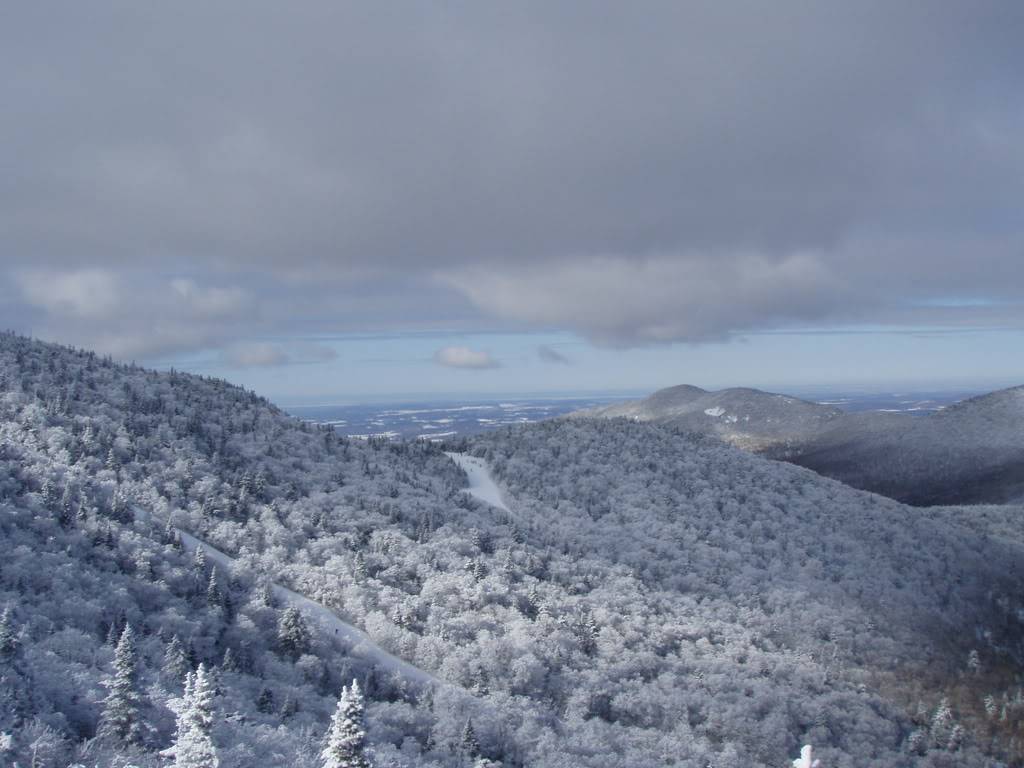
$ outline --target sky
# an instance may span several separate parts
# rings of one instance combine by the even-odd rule
[[[179,2],[161,5],[100,0],[12,4],[0,16],[0,327],[148,364],[221,376],[285,401],[476,393],[642,391],[677,383],[795,388],[836,384],[1001,385],[1024,382],[1024,4],[1016,2],[575,2],[397,4],[388,2]]]

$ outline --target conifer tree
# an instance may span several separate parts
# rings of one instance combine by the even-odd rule
[[[17,653],[20,643],[17,632],[14,626],[10,608],[8,605],[0,616],[0,659],[8,659],[13,657]]]
[[[187,652],[176,634],[171,639],[164,651],[163,671],[170,678],[178,682],[184,681],[192,669]]]
[[[364,703],[363,696],[357,681],[353,680],[351,687],[343,687],[336,710],[333,716],[327,738],[327,742],[321,755],[323,768],[369,768],[369,763],[364,753],[365,745]]]
[[[943,696],[932,718],[930,729],[930,735],[933,745],[940,748],[946,747],[949,739],[950,733],[954,725],[953,714],[948,699]]]
[[[472,759],[480,756],[480,745],[476,735],[471,718],[466,723],[463,730],[460,741],[460,748],[462,752],[467,758]]]
[[[801,750],[800,757],[792,761],[793,768],[822,768],[820,760],[814,758],[813,753],[813,747],[810,745],[804,745]]]
[[[116,647],[114,665],[114,677],[107,683],[110,692],[104,702],[104,708],[101,718],[100,733],[123,743],[138,743],[142,740],[143,731],[140,715],[142,698],[138,688],[138,660],[133,631],[130,624],[126,624]]]
[[[222,594],[217,579],[217,568],[212,568],[210,572],[210,576],[207,584],[206,597],[208,605],[212,608],[222,608]]]
[[[298,609],[293,606],[289,606],[282,612],[278,622],[278,629],[277,636],[279,649],[284,654],[293,658],[297,658],[308,650],[310,642],[309,631]]]
[[[212,738],[214,690],[204,665],[200,665],[195,673],[190,673],[186,681],[185,692],[178,712],[177,727],[174,745],[163,754],[174,757],[174,768],[218,768],[219,760]]]

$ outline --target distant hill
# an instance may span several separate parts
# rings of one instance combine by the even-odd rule
[[[657,391],[647,398],[579,412],[574,417],[625,418],[643,422],[657,422],[692,432],[715,436],[730,444],[749,450],[762,451],[805,441],[819,434],[830,425],[844,417],[844,412],[837,408],[751,388],[734,388],[713,392],[689,385],[681,385]]]
[[[913,504],[1006,503],[1024,499],[1024,387],[1011,388],[972,398],[926,416],[876,412],[849,414],[838,409],[782,395],[742,388],[711,392],[685,385],[660,390],[646,399],[576,413],[574,417],[617,418],[657,422],[687,431],[714,436],[732,445],[804,466],[862,489],[873,491]]]

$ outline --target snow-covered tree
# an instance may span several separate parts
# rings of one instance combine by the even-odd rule
[[[138,687],[138,660],[133,629],[130,624],[126,624],[116,645],[113,676],[108,682],[109,693],[105,700],[101,719],[100,734],[123,743],[141,743],[145,730],[141,721],[141,711],[142,697]]]
[[[297,658],[309,649],[310,641],[310,634],[302,615],[296,607],[290,605],[282,611],[278,622],[277,639],[279,648],[282,653],[293,658]]]
[[[822,768],[821,761],[813,757],[813,749],[812,745],[804,745],[801,750],[800,757],[792,761],[793,768]]]
[[[472,720],[468,719],[465,724],[460,739],[460,750],[463,755],[470,759],[477,758],[480,754],[480,744],[476,735]]]
[[[164,650],[164,658],[162,670],[167,677],[179,683],[185,679],[192,669],[186,650],[177,635],[174,635]]]
[[[13,619],[11,609],[7,605],[0,616],[0,659],[13,657],[18,649],[20,643]]]
[[[214,697],[214,688],[204,665],[200,664],[195,673],[190,673],[186,681],[184,697],[179,703],[175,740],[173,746],[164,752],[165,756],[174,757],[174,768],[219,768],[219,759],[211,734],[213,723]]]
[[[933,745],[939,748],[945,748],[948,743],[954,723],[953,713],[948,700],[946,697],[942,698],[933,715],[931,722],[929,734]]]
[[[327,742],[321,754],[323,768],[369,768],[370,764],[364,753],[366,736],[364,718],[364,699],[357,681],[353,680],[351,686],[343,688],[327,736]]]

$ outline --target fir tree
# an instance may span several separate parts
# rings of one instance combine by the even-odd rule
[[[40,492],[40,496],[43,503],[47,508],[51,508],[54,504],[56,500],[56,491],[52,480],[48,475],[43,481]]]
[[[171,679],[177,682],[185,680],[192,670],[187,653],[179,639],[175,634],[165,648],[164,655],[163,672]]]
[[[793,768],[821,768],[821,764],[820,760],[814,758],[813,753],[813,747],[810,745],[804,745],[801,750],[800,757],[792,761]]]
[[[267,715],[272,712],[274,708],[274,701],[273,692],[268,688],[263,688],[256,700],[256,710]]]
[[[175,768],[218,768],[219,760],[212,738],[214,691],[204,665],[200,665],[194,674],[190,673],[186,681],[185,692],[178,711],[176,735],[174,745],[163,754],[173,756]]]
[[[321,754],[323,768],[369,768],[369,763],[364,754],[365,743],[364,704],[363,696],[357,682],[353,681],[351,687],[343,687],[340,698],[329,729],[326,746]]]
[[[62,495],[58,517],[60,525],[65,529],[70,527],[74,519],[75,508],[72,491],[70,486],[66,486]]]
[[[210,572],[210,576],[207,584],[206,595],[207,604],[212,608],[219,609],[223,608],[222,594],[217,579],[217,571],[214,567]]]
[[[943,697],[940,702],[932,718],[930,729],[930,735],[933,745],[940,748],[944,748],[948,743],[949,737],[954,724],[953,719],[953,714],[947,698]]]
[[[8,605],[0,616],[0,658],[7,659],[11,658],[17,653],[20,643],[17,632],[14,625],[10,607]]]
[[[460,740],[460,749],[463,755],[470,759],[480,756],[480,745],[475,732],[471,718],[465,724]]]
[[[278,623],[277,639],[279,648],[282,653],[294,659],[308,651],[310,643],[309,631],[298,609],[293,606],[289,606],[281,613]]]
[[[104,702],[104,708],[101,718],[100,733],[123,743],[140,743],[143,732],[140,716],[142,697],[138,690],[138,661],[133,631],[130,624],[126,624],[116,647],[114,665],[114,677],[107,683],[110,692]]]

